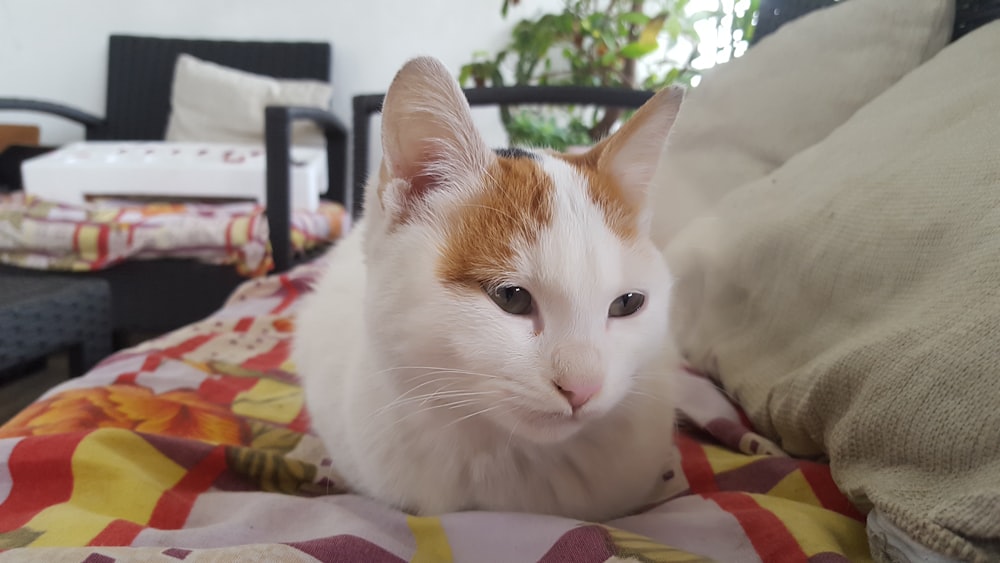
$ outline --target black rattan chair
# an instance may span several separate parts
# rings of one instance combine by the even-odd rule
[[[65,349],[69,352],[70,374],[74,376],[82,375],[111,352],[112,340],[110,291],[107,282],[95,279],[83,280],[69,276],[0,276],[0,380],[21,366]]]
[[[83,125],[87,140],[163,140],[169,115],[172,78],[177,55],[184,53],[233,68],[279,78],[329,80],[332,72],[330,44],[317,42],[223,41],[112,35],[109,44],[106,111],[104,118],[51,101],[0,98],[0,109],[39,111],[67,118]],[[160,333],[197,320],[213,312],[243,279],[230,267],[205,264],[192,260],[130,261],[103,271],[75,275],[105,278],[112,287],[114,329],[118,332]],[[350,208],[351,201],[346,179],[347,129],[332,113],[312,108],[271,107],[266,110],[267,214],[276,271],[284,271],[294,263],[290,246],[289,150],[291,121],[309,119],[322,126],[327,142],[329,185],[328,197]],[[36,275],[40,272],[0,265],[0,273],[8,275]]]

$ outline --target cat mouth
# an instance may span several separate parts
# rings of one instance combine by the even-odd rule
[[[523,438],[529,441],[542,444],[559,442],[574,435],[583,428],[585,415],[581,416],[579,412],[575,413],[568,412],[555,412],[525,408],[519,410],[507,424],[515,432]]]
[[[531,441],[545,443],[559,441],[573,435],[584,427],[598,412],[591,409],[578,410],[574,411],[568,408],[564,410],[553,410],[544,406],[520,403],[516,408],[508,410],[503,416],[504,420],[503,425],[512,431]]]
[[[530,423],[540,425],[574,425],[582,423],[588,416],[579,411],[573,412],[561,412],[545,411],[530,409],[526,409],[520,412],[521,418]]]
[[[528,411],[527,417],[534,420],[546,422],[560,422],[570,420],[574,418],[573,414],[569,414],[558,412]]]

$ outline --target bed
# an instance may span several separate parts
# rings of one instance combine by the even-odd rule
[[[284,274],[245,282],[216,315],[108,358],[88,374],[52,389],[0,429],[0,532],[5,558],[30,557],[53,561],[183,560],[234,559],[252,556],[258,560],[385,561],[604,561],[616,556],[659,561],[857,561],[868,557],[863,518],[837,490],[826,464],[789,458],[769,441],[753,432],[740,410],[707,380],[694,374],[686,376],[685,424],[675,437],[683,460],[663,478],[664,501],[638,514],[608,523],[589,523],[548,516],[475,512],[416,518],[343,491],[336,475],[329,473],[328,454],[309,431],[309,419],[288,356],[296,305],[322,267],[316,262]]]

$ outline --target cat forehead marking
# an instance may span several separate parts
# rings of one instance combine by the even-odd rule
[[[446,240],[438,270],[439,277],[446,282],[459,285],[476,287],[485,283],[493,283],[509,277],[514,269],[515,251],[516,245],[529,245],[538,240],[540,232],[552,223],[553,213],[554,184],[551,176],[542,169],[539,155],[521,150],[501,150],[481,180],[483,187],[476,196],[459,210],[446,228]]]
[[[568,163],[585,179],[590,199],[602,211],[607,227],[624,241],[633,241],[638,237],[641,208],[627,198],[622,188],[616,180],[601,163],[601,153],[591,152],[581,154],[558,154],[552,155]]]
[[[497,157],[482,179],[484,189],[458,212],[446,229],[447,236],[438,270],[439,277],[446,282],[463,286],[475,287],[508,279],[515,271],[516,248],[535,244],[543,230],[552,225],[557,205],[556,189],[567,191],[558,199],[571,198],[595,206],[600,212],[608,229],[622,240],[631,240],[637,235],[638,211],[632,208],[614,181],[599,170],[597,159],[564,154],[543,155],[519,149],[496,150]],[[556,186],[553,173],[559,169],[571,171],[571,181],[563,174],[557,174],[566,185]]]

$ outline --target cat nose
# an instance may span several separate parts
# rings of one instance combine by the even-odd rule
[[[557,390],[566,398],[574,412],[578,410],[593,398],[601,389],[601,384],[597,382],[576,382],[558,381],[554,383]]]

